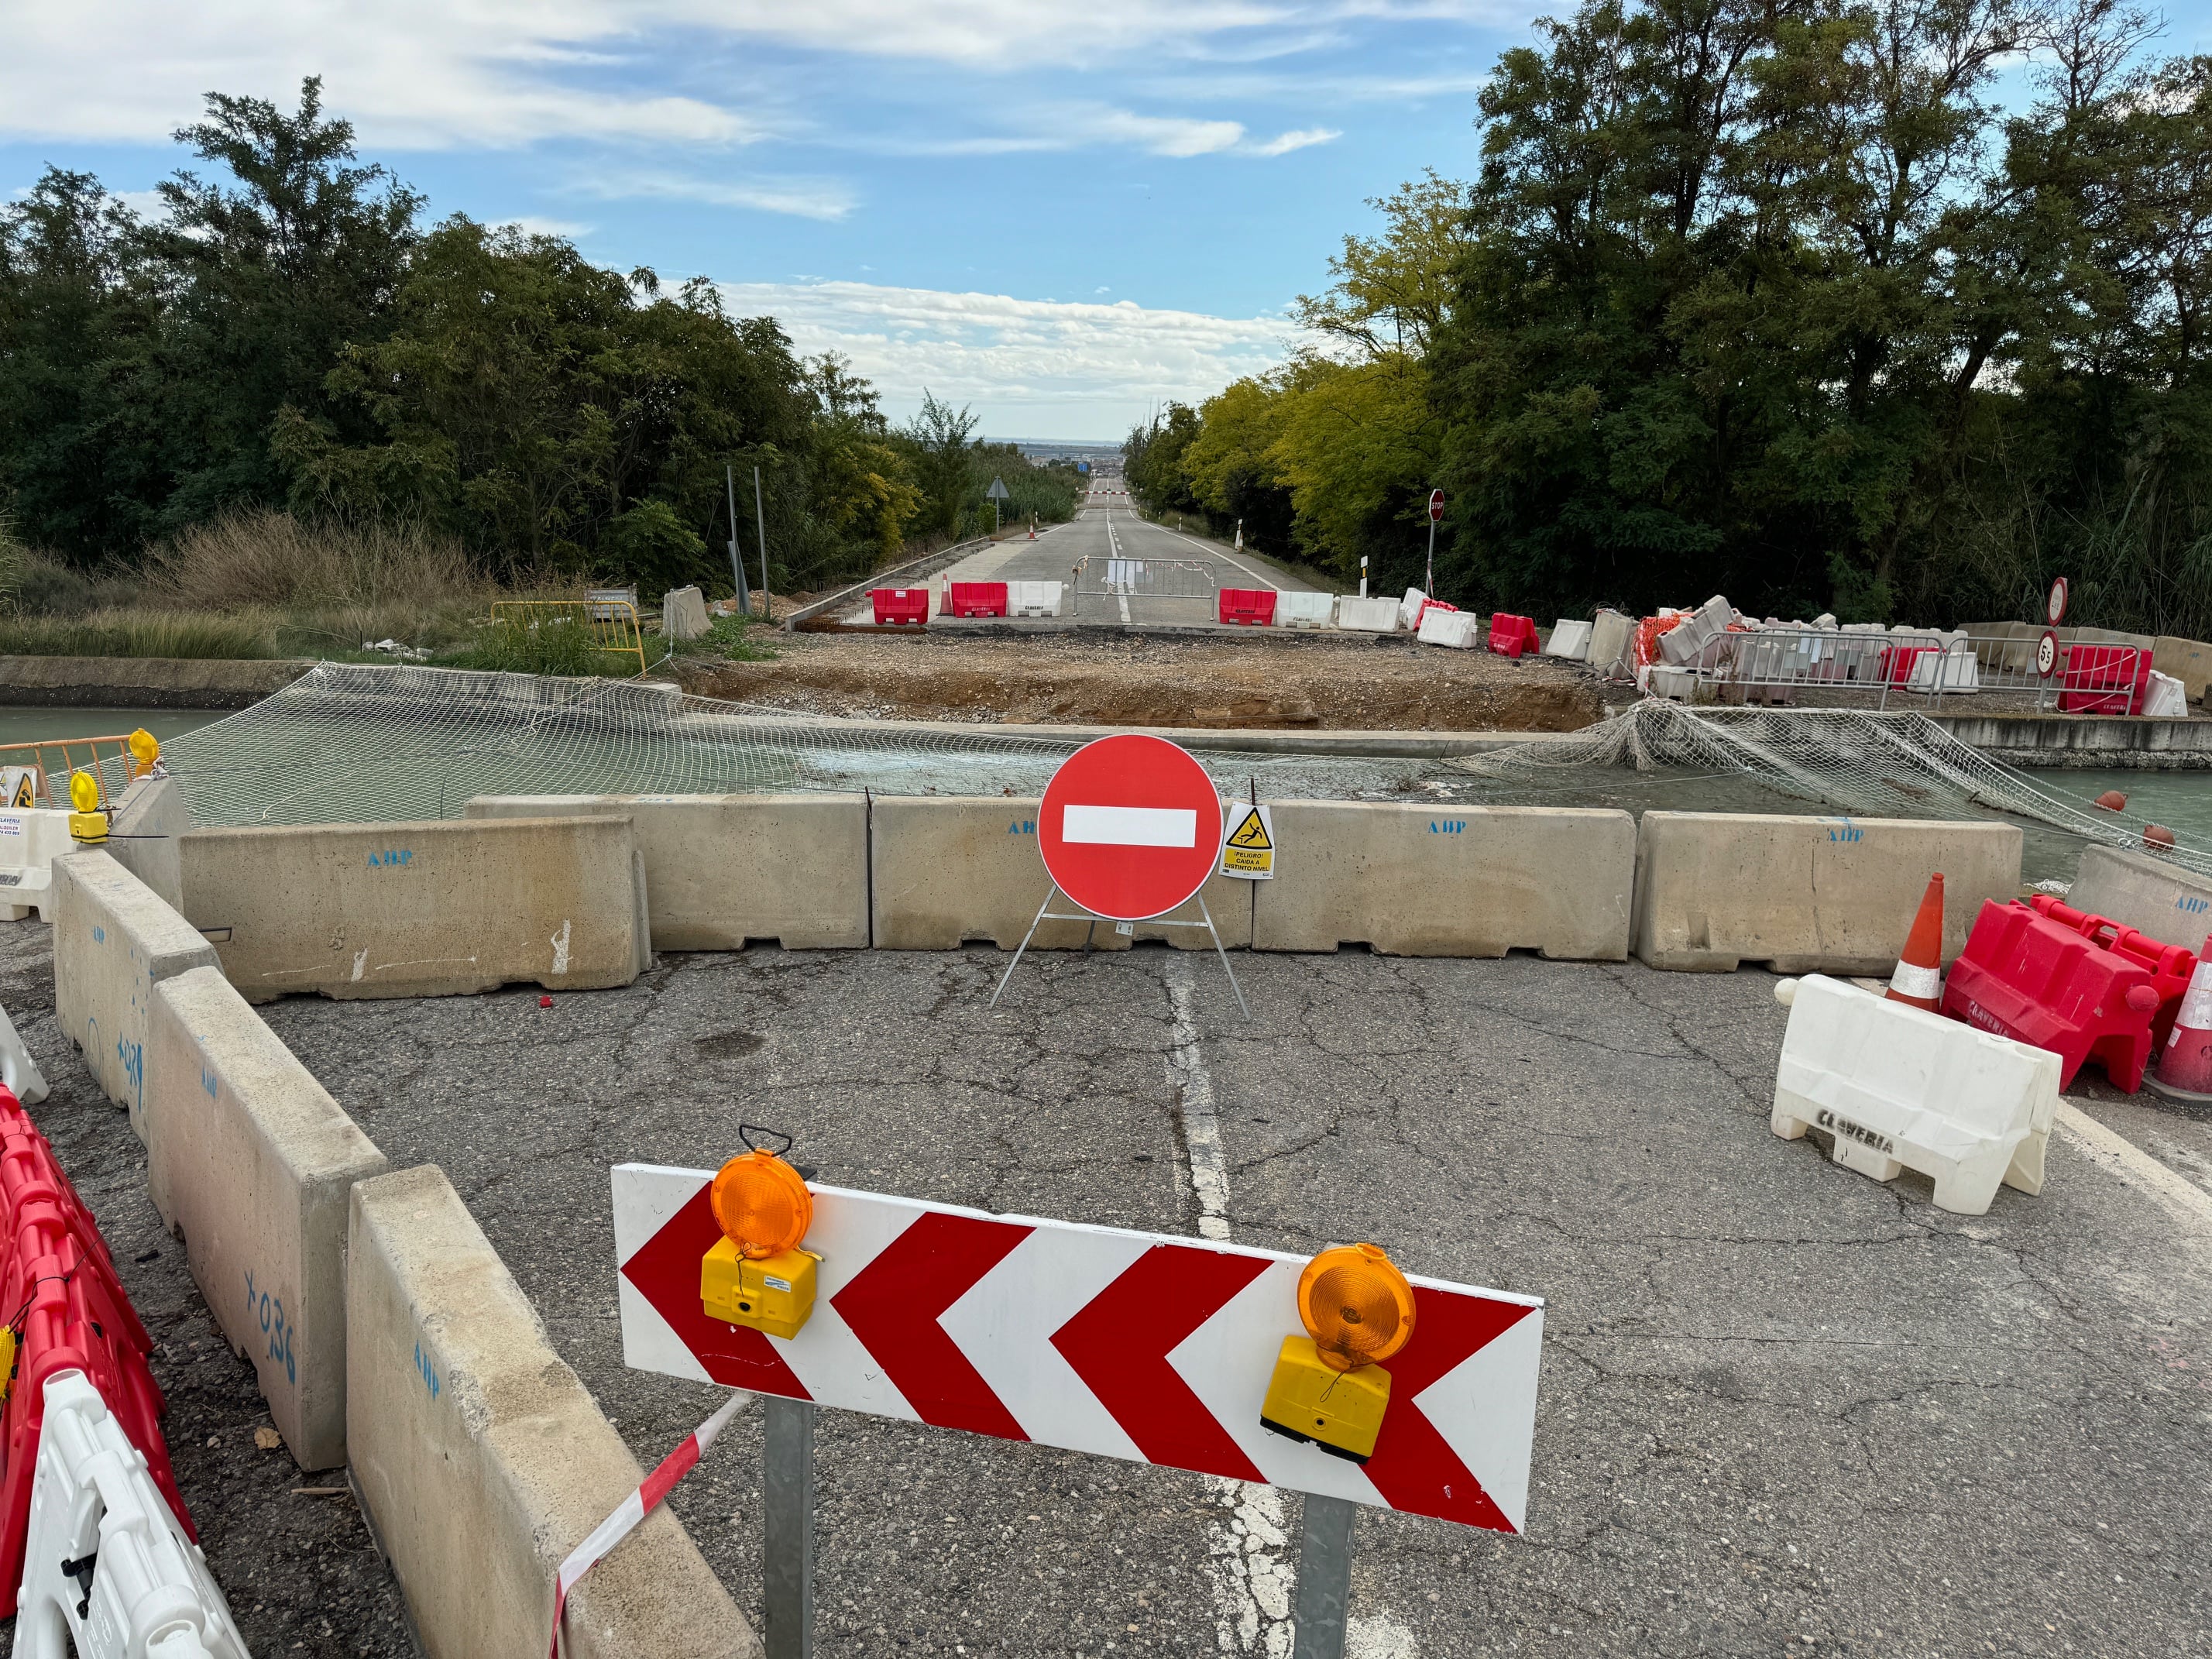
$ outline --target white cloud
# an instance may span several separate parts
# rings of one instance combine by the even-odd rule
[[[1125,142],[1158,155],[1182,158],[1220,152],[1235,148],[1244,136],[1244,127],[1236,121],[1144,116],[1121,110],[1104,110],[1076,116],[1067,128],[1071,142],[1082,137]]]
[[[574,239],[590,234],[597,228],[590,223],[525,215],[498,219],[494,222],[501,226],[513,228],[527,234]]]
[[[1340,131],[1323,127],[1285,131],[1272,140],[1246,147],[1251,154],[1269,157],[1279,156],[1307,147],[1327,143],[1342,136]]]
[[[1416,17],[1498,21],[1504,0],[1122,0],[1104,9],[1083,0],[90,0],[43,7],[21,0],[7,8],[7,52],[0,56],[0,133],[153,141],[198,114],[201,94],[213,88],[288,98],[304,74],[327,73],[329,100],[380,148],[522,143],[554,136],[731,145],[764,136],[781,117],[714,98],[669,94],[668,63],[767,40],[844,57],[905,58],[1001,70],[1100,66],[1116,60],[1198,63],[1273,56],[1348,20]],[[1128,141],[1172,156],[1213,153],[1238,143],[1237,123],[1106,112]],[[980,143],[1023,148],[1021,138]]]
[[[1285,361],[1296,338],[1294,326],[1279,318],[1231,319],[1119,303],[1062,302],[846,282],[809,283],[728,283],[720,287],[726,303],[739,315],[774,315],[804,354],[836,349],[878,386],[888,410],[901,415],[918,404],[925,388],[954,402],[974,404],[992,431],[1115,436],[1155,398],[1200,399],[1238,377],[1266,371]]]
[[[713,205],[758,210],[831,222],[847,217],[857,204],[857,196],[848,185],[838,180],[750,176],[710,179],[690,175],[642,172],[593,173],[574,186],[580,193],[615,201],[636,197],[696,201]]]

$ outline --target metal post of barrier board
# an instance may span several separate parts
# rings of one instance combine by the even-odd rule
[[[1041,923],[1047,919],[1087,922],[1094,930],[1096,922],[1103,917],[1079,906],[1079,914],[1052,913],[1048,908],[1054,898],[1063,896],[1056,883],[1048,887],[1048,894],[987,1006],[995,1007]],[[1212,939],[1241,1012],[1247,1020],[1252,1017],[1201,892],[1196,896],[1202,918],[1200,921],[1173,921],[1162,917],[1151,919],[1151,925],[1164,927],[1205,928]],[[1121,931],[1128,931],[1130,923],[1117,922]],[[1090,941],[1086,936],[1086,954]]]
[[[1296,1659],[1342,1659],[1346,1638],[1350,1564],[1355,1506],[1350,1500],[1310,1493],[1305,1497],[1295,1586],[1293,1652]]]
[[[812,1402],[763,1395],[763,1404],[765,1649],[769,1659],[810,1659],[812,1653],[814,1525],[815,1514],[812,1444],[817,1408]]]

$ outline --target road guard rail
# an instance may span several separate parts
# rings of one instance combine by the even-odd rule
[[[1095,617],[1109,608],[1118,608],[1121,620],[1127,621],[1129,600],[1186,601],[1199,609],[1200,620],[1212,620],[1218,605],[1218,582],[1212,562],[1200,560],[1139,558],[1108,556],[1085,556],[1074,565],[1073,609],[1079,617],[1087,610]]]

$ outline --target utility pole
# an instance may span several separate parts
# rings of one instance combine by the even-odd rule
[[[733,471],[733,465],[726,462],[726,482],[731,520],[729,550],[735,586],[735,594],[741,614],[750,615],[750,594],[740,557],[736,528]]]
[[[763,620],[770,620],[769,599],[768,551],[765,538],[764,514],[759,466],[757,462],[753,468],[757,512],[757,528],[760,541],[761,558],[761,583]]]

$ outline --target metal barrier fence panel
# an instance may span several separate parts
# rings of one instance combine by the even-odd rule
[[[1831,629],[1767,628],[1720,635],[1693,660],[1676,670],[1717,690],[1722,700],[1781,704],[1792,702],[1799,692],[1855,691],[1873,694],[1884,708],[1893,696],[1940,705],[1946,696],[1999,693],[2031,698],[2039,710],[2053,705],[2063,690],[2121,693],[2140,678],[2151,653],[2124,646],[2060,647],[2047,662],[2039,653],[2040,637],[1988,636],[1936,632],[1844,632]]]
[[[99,787],[100,804],[104,806],[112,794],[148,769],[133,756],[129,733],[40,740],[0,745],[0,771],[12,775],[27,772],[44,805],[69,800],[68,780],[74,772],[81,769],[91,774]],[[17,804],[9,798],[0,798],[0,811]]]
[[[586,629],[595,649],[635,657],[639,678],[647,672],[641,627],[635,605],[629,601],[606,599],[595,592],[590,599],[577,600],[497,600],[490,609],[494,624],[510,620],[531,629],[573,625]]]
[[[1109,601],[1117,606],[1126,622],[1129,601],[1183,601],[1203,606],[1206,620],[1211,620],[1219,584],[1213,564],[1205,560],[1144,558],[1109,556],[1085,556],[1075,566],[1075,610],[1079,616],[1088,598],[1095,612]]]

